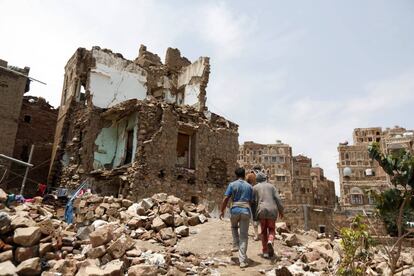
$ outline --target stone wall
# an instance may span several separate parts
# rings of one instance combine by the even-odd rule
[[[182,55],[178,49],[167,48],[164,65],[159,56],[148,51],[145,46],[141,45],[138,57],[134,60],[125,59],[121,54],[95,46],[90,50],[79,48],[69,60],[65,68],[65,75],[52,155],[52,161],[49,172],[49,184],[59,182],[61,169],[62,171],[60,159],[65,158],[63,150],[69,141],[67,137],[70,136],[70,129],[76,112],[89,106],[89,110],[110,108],[122,102],[133,99],[144,100],[148,96],[167,103],[190,106],[201,112],[207,111],[206,102],[206,87],[208,82],[210,70],[209,59],[204,56],[192,63]]]
[[[50,163],[50,159],[58,111],[46,102],[45,99],[29,96],[24,96],[18,124],[18,129],[15,142],[13,157],[27,162],[29,156],[31,145],[34,145],[34,150],[31,162],[34,166],[29,172],[24,195],[28,195],[33,196],[37,189],[38,183],[47,183],[48,170]],[[7,181],[7,189],[11,192],[17,193],[20,189],[22,178],[26,168],[17,164],[12,164],[9,178]]]
[[[81,180],[88,179],[93,190],[98,193],[106,195],[122,194],[124,198],[135,200],[143,198],[159,192],[164,192],[176,195],[186,200],[196,203],[211,202],[212,209],[222,198],[226,185],[232,180],[237,164],[238,139],[237,126],[217,115],[200,112],[193,108],[185,106],[178,106],[154,100],[143,101],[137,100],[129,100],[106,110],[96,108],[80,109],[72,114],[73,118],[72,123],[69,128],[63,159],[66,163],[62,169],[60,185],[74,187],[79,184]],[[102,129],[116,126],[122,119],[136,114],[137,130],[135,155],[130,164],[108,164],[104,167],[97,166],[96,153],[100,150],[96,143]],[[193,137],[194,145],[194,168],[177,165],[177,149],[179,133],[187,133]],[[116,141],[118,145],[123,142]]]
[[[286,222],[289,228],[293,229],[297,229],[308,230],[312,229],[318,232],[323,232],[331,234],[335,233],[335,228],[333,218],[334,209],[321,206],[317,206],[302,204],[295,204],[293,205],[286,205],[285,208],[284,218],[281,220]]]
[[[11,157],[13,154],[14,147],[22,101],[24,93],[29,90],[29,79],[14,72],[17,72],[27,76],[29,73],[29,68],[20,69],[20,68],[9,66],[6,61],[0,59],[0,121],[0,153]],[[9,162],[5,162],[4,160],[0,160],[0,165],[4,165],[9,166]],[[1,167],[0,170],[0,177],[3,175],[4,171]],[[8,70],[1,68],[2,67],[8,68]]]

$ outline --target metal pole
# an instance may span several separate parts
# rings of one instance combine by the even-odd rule
[[[25,166],[29,167],[33,167],[33,164],[32,164],[25,162],[22,161],[5,155],[4,154],[0,154],[0,159],[5,159],[19,164]]]
[[[22,183],[21,190],[20,189],[20,194],[23,195],[23,191],[24,191],[25,184],[29,170],[29,167],[27,167],[25,173]],[[34,149],[34,144],[32,144],[29,156],[28,163],[32,162],[31,161]]]

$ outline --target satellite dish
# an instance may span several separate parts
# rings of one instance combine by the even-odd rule
[[[343,175],[346,177],[350,177],[352,174],[352,169],[349,167],[345,167],[343,170]]]

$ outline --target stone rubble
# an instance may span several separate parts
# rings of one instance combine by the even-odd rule
[[[138,202],[112,197],[101,197],[94,194],[86,193],[73,201],[74,224],[69,225],[62,220],[62,212],[49,205],[42,203],[42,198],[35,198],[33,202],[7,207],[0,200],[0,275],[99,275],[151,275],[166,274],[171,275],[190,274],[211,275],[209,266],[200,264],[199,257],[189,252],[177,252],[174,246],[180,238],[190,236],[190,227],[208,221],[209,215],[204,205],[184,202],[177,197],[161,193]],[[137,240],[145,240],[151,243],[162,245],[163,250],[159,253],[137,245]],[[0,188],[0,195],[4,192]]]
[[[33,203],[27,203],[7,208],[0,201],[0,275],[43,275],[47,276],[70,275],[76,276],[91,275],[104,276],[121,275],[220,275],[219,268],[238,264],[229,257],[207,256],[196,255],[190,252],[177,250],[177,241],[198,232],[192,226],[207,222],[210,215],[202,204],[187,203],[176,197],[161,193],[137,202],[110,197],[102,197],[92,194],[85,194],[74,201],[74,224],[70,225],[63,221],[59,212],[47,204],[43,204],[41,198],[35,198]],[[343,254],[338,239],[332,240],[314,231],[290,231],[285,223],[279,221],[276,226],[276,245],[277,260],[268,270],[260,269],[260,274],[271,275],[332,275],[336,273]],[[384,253],[376,248],[366,275],[389,275],[389,270]],[[413,275],[413,248],[404,248],[399,264],[401,272],[396,275]],[[149,244],[160,245],[157,250],[148,247]]]

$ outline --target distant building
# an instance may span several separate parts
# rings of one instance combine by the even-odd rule
[[[25,67],[24,69],[8,65],[8,62],[0,59],[0,122],[0,154],[4,154],[8,156],[12,156],[16,137],[20,113],[24,93],[29,92],[29,79],[25,76],[28,76],[30,69],[29,67]],[[4,162],[4,160],[0,160],[0,165],[8,166],[10,162]],[[0,173],[4,172],[0,167]]]
[[[351,214],[363,211],[369,214],[374,210],[374,202],[370,191],[381,192],[391,187],[390,181],[387,175],[379,165],[378,163],[370,158],[368,152],[368,147],[371,142],[379,142],[382,152],[387,153],[404,148],[410,151],[413,151],[414,136],[412,131],[397,126],[392,129],[388,128],[383,131],[381,127],[363,128],[358,128],[353,131],[353,145],[348,145],[348,143],[342,143],[338,145],[339,159],[337,166],[339,170],[340,190],[341,194],[340,199],[341,208]]]
[[[48,175],[51,154],[52,150],[58,110],[49,104],[43,97],[24,96],[18,122],[18,128],[14,146],[13,157],[20,160],[28,162],[31,146],[34,145],[34,149],[31,162],[35,166],[29,170],[27,182],[25,186],[24,194],[32,196],[36,193],[39,183],[46,183]],[[10,166],[9,176],[6,182],[6,189],[11,192],[18,193],[20,190],[22,180],[22,176],[25,172],[25,167],[14,163]]]
[[[323,169],[319,167],[313,167],[311,159],[303,155],[292,156],[292,149],[289,145],[278,141],[274,144],[260,144],[249,141],[239,147],[239,152],[238,161],[239,165],[249,170],[255,166],[260,165],[268,177],[268,181],[273,184],[277,188],[286,208],[286,212],[285,220],[293,228],[297,227],[306,229],[312,229],[323,232],[332,232],[333,211],[334,211],[336,199],[334,182],[329,180],[324,176]]]

